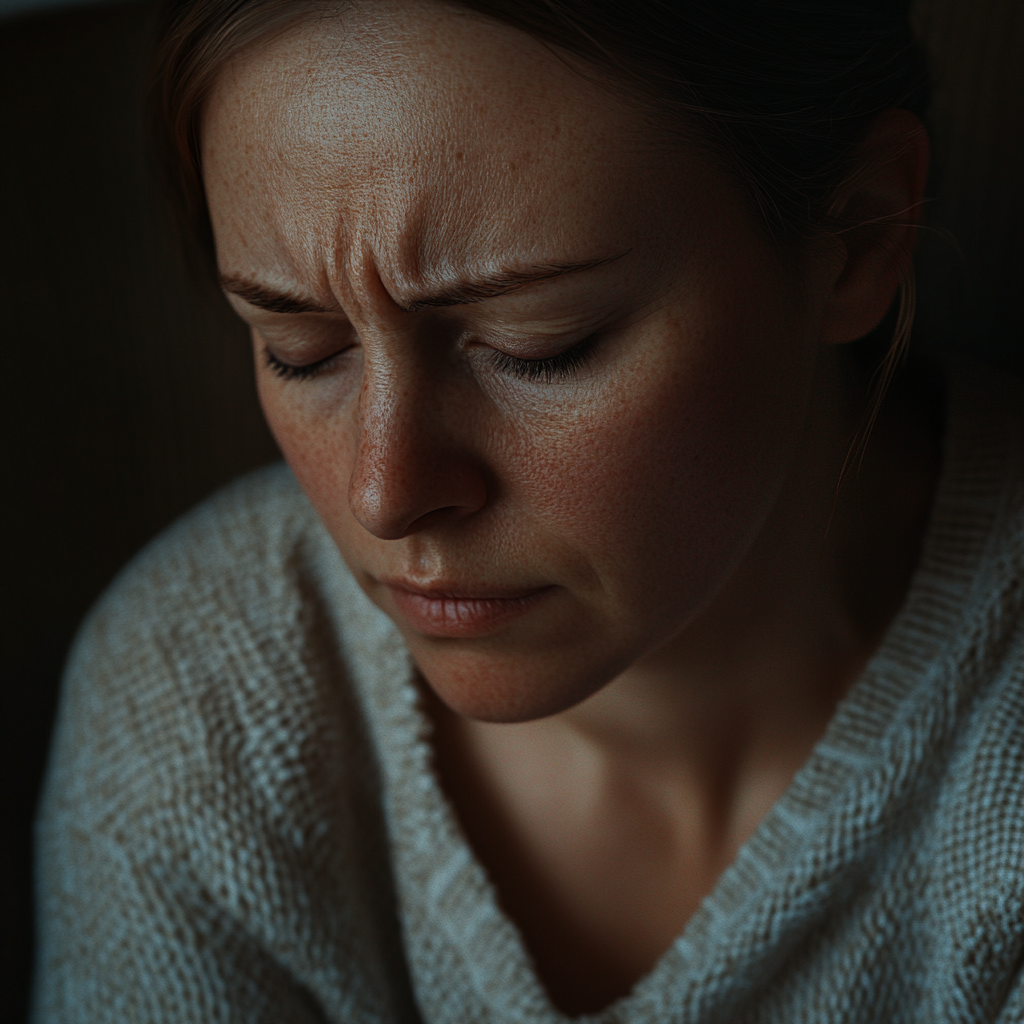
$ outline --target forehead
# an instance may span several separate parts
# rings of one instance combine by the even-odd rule
[[[652,178],[679,177],[678,160],[670,160],[654,141],[641,112],[602,84],[572,68],[541,43],[505,25],[453,5],[400,1],[357,4],[304,22],[239,57],[223,72],[205,108],[202,129],[204,173],[219,250],[282,275],[308,281],[312,265],[327,268],[366,250],[392,283],[445,273],[453,262],[480,263],[550,257],[553,247],[604,248],[620,244],[623,225],[642,230],[641,206],[649,205]]]

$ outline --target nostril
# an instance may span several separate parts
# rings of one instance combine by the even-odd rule
[[[407,527],[405,533],[411,533],[456,520],[467,518],[475,513],[483,506],[484,502],[477,504],[451,505],[433,509],[421,515]]]
[[[484,475],[472,460],[453,452],[440,457],[412,460],[367,459],[358,461],[350,481],[349,504],[354,517],[368,532],[381,539],[398,539],[409,534],[469,517],[484,507],[487,501],[487,487]]]

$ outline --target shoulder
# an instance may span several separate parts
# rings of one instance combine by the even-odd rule
[[[200,790],[223,769],[225,743],[243,750],[260,730],[271,732],[287,704],[297,728],[309,703],[317,700],[324,671],[339,675],[337,638],[316,579],[317,559],[331,558],[334,550],[289,471],[276,465],[235,481],[180,519],[142,551],[118,576],[84,621],[66,666],[50,770],[48,811],[109,801],[141,808],[181,800],[186,790]]]
[[[981,633],[978,638],[989,645],[1004,646],[1020,625],[1024,564],[1024,380],[961,358],[950,359],[943,365],[947,400],[947,423],[944,442],[944,466],[930,526],[931,547],[935,550],[930,575],[948,589],[970,588],[969,606],[976,611],[972,623]]]
[[[72,651],[65,673],[53,768],[70,758],[96,772],[123,770],[129,760],[138,781],[143,765],[153,765],[152,785],[168,786],[179,773],[195,783],[204,768],[212,768],[209,745],[233,738],[246,743],[245,731],[267,729],[288,704],[297,727],[308,703],[319,699],[323,674],[343,677],[336,623],[324,595],[323,571],[345,572],[338,555],[290,473],[282,466],[271,466],[232,483],[180,519],[148,546],[121,573],[86,618]]]
[[[288,470],[274,467],[245,477],[218,493],[174,524],[123,571],[84,623],[68,664],[39,824],[40,976],[54,982],[46,1004],[113,1006],[112,1000],[152,999],[157,987],[189,989],[201,1003],[205,986],[233,989],[222,1005],[244,1005],[247,998],[292,1000],[290,976],[304,977],[327,1005],[360,989],[367,959],[345,955],[358,933],[387,932],[393,912],[374,755],[350,681],[341,635],[345,607],[331,597],[332,581],[347,570]]]
[[[154,540],[121,573],[94,608],[83,631],[83,639],[115,628],[163,634],[188,632],[190,625],[203,625],[194,638],[211,637],[211,624],[243,609],[263,608],[273,601],[289,600],[284,578],[298,570],[305,558],[314,557],[324,549],[323,529],[288,469],[276,464],[238,479],[186,514]]]
[[[226,676],[253,676],[281,647],[294,647],[308,604],[316,602],[316,594],[303,590],[301,580],[309,565],[324,551],[319,524],[290,473],[282,466],[273,466],[249,475],[225,487],[174,523],[134,558],[96,603],[81,627],[67,665],[62,700],[66,713],[82,714],[81,699],[102,707],[107,722],[117,709],[133,715],[144,701],[164,700],[161,719],[183,714]]]
[[[969,556],[963,564],[973,566],[970,606],[975,610],[971,658],[987,667],[1019,694],[1024,662],[1024,380],[973,363],[953,362],[947,373],[951,426],[948,433],[950,476],[938,526],[944,531],[948,550],[947,564],[953,565],[957,555]]]
[[[1019,750],[1024,746],[1024,575],[1024,381],[964,359],[950,359],[945,366],[948,423],[945,441],[945,464],[924,554],[923,588],[929,598],[921,606],[932,618],[931,629],[949,634],[942,646],[962,690],[978,697],[966,706],[987,707],[993,702],[1015,710],[1006,717],[986,713],[973,720],[976,726],[992,727],[997,722],[1010,731],[1005,738]]]
[[[949,421],[943,494],[934,513],[923,607],[942,656],[924,677],[927,713],[916,722],[917,738],[950,730],[949,741],[936,746],[937,763],[942,763],[931,838],[920,843],[932,877],[931,936],[943,968],[935,977],[935,1004],[951,1005],[953,988],[971,975],[971,962],[987,961],[991,978],[1009,978],[1019,965],[1023,939],[1018,926],[1024,906],[1024,667],[1024,386],[1019,379],[964,361],[949,362],[946,373]],[[977,1000],[992,998],[990,983]]]

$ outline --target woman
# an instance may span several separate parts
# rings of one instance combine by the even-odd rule
[[[70,665],[43,817],[41,1020],[558,1021],[584,1013],[599,1021],[1017,1021],[1024,1012],[1024,654],[1021,617],[1024,485],[1020,388],[975,368],[907,369],[887,391],[913,311],[909,262],[929,150],[917,115],[922,73],[899,5],[516,2],[193,0],[170,6],[158,70],[160,118],[183,208],[213,246],[222,287],[252,331],[261,402],[288,464],[240,481],[178,524],[130,566],[88,620]],[[895,337],[876,374],[871,345]]]

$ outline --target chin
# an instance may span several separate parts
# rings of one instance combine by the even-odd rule
[[[509,724],[526,722],[551,716],[567,710],[593,695],[614,678],[626,666],[598,658],[584,660],[576,650],[560,651],[556,654],[494,653],[471,649],[456,649],[411,643],[410,647],[419,670],[436,695],[455,713],[477,721]]]

